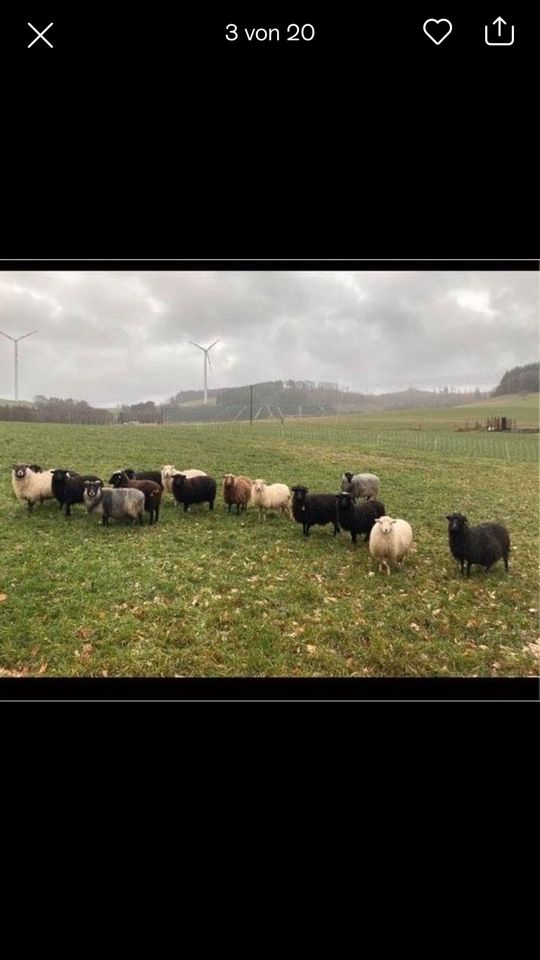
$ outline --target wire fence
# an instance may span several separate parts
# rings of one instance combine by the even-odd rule
[[[535,463],[538,459],[538,434],[523,434],[507,432],[459,433],[447,430],[385,429],[358,427],[354,424],[340,425],[332,421],[325,423],[274,420],[250,424],[245,422],[195,423],[176,424],[174,428],[198,432],[218,431],[222,434],[261,440],[263,442],[300,443],[358,449],[358,453],[389,454],[402,450],[443,457],[487,458],[497,460]]]

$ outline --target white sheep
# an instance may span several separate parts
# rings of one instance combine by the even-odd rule
[[[12,471],[12,485],[15,495],[19,500],[27,502],[29,512],[32,512],[34,503],[53,498],[52,486],[53,470],[41,471],[37,471],[33,469],[27,464],[17,464]]]
[[[282,514],[285,513],[289,519],[292,519],[292,495],[288,486],[281,483],[276,483],[268,485],[266,481],[261,479],[257,479],[253,481],[251,492],[250,503],[259,509],[259,521],[264,518],[266,520],[267,511],[272,510],[280,510]]]
[[[400,564],[410,549],[413,541],[413,534],[412,529],[408,522],[400,518],[394,519],[386,515],[376,519],[370,534],[369,543],[370,556],[379,561],[379,571],[386,567],[386,571],[389,575],[391,562]]]

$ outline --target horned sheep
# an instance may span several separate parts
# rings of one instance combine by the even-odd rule
[[[84,485],[84,500],[89,514],[94,513],[102,516],[103,525],[108,526],[110,517],[116,519],[129,518],[133,526],[138,518],[140,525],[143,525],[144,495],[141,490],[130,488],[120,488],[104,487],[101,481],[86,481]]]

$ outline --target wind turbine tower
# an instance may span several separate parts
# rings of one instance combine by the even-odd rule
[[[37,333],[37,330],[28,333],[17,338],[15,338],[0,330],[0,334],[11,340],[14,344],[14,383],[15,401],[19,400],[18,393],[18,342],[23,339]]]
[[[189,343],[200,349],[204,354],[204,403],[206,406],[208,401],[207,394],[207,370],[209,366],[211,370],[211,364],[209,354],[210,350],[219,342],[220,338],[216,339],[209,347],[205,348],[195,342],[190,340]]]

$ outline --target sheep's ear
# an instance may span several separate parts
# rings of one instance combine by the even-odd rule
[[[380,517],[379,519],[378,517],[376,520],[375,518],[375,523],[380,523],[381,521]]]
[[[452,515],[446,515],[446,519],[450,521],[451,520],[453,519]]]
[[[391,522],[391,524],[394,524],[398,521],[395,519],[394,518]]]

